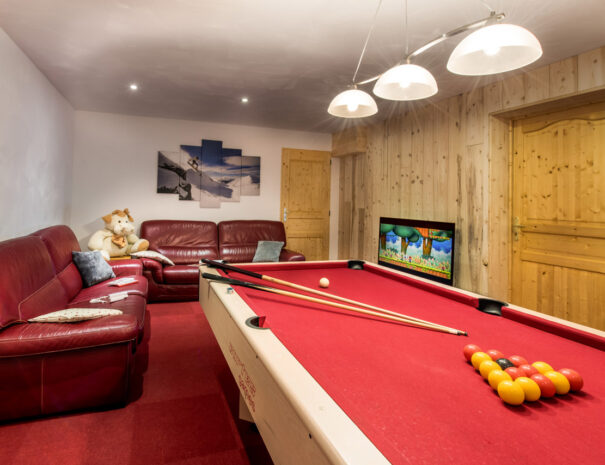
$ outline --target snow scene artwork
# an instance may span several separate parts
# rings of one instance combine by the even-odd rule
[[[200,207],[207,208],[219,208],[222,202],[240,202],[240,196],[260,196],[260,156],[242,156],[242,149],[223,148],[222,141],[207,140],[203,138],[201,146],[181,145],[179,151],[158,151],[158,162],[157,193],[167,193],[178,194],[179,200],[199,202]]]

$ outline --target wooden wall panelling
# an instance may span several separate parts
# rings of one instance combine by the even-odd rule
[[[401,145],[400,141],[402,132],[401,127],[401,115],[398,115],[387,121],[387,132],[388,136],[387,141],[387,175],[389,190],[389,197],[384,214],[390,217],[398,217],[401,210],[401,198],[400,194],[401,186]]]
[[[422,194],[421,201],[421,214],[420,218],[434,219],[435,205],[436,200],[434,195],[435,171],[435,136],[434,127],[435,109],[433,105],[429,104],[419,111],[422,124],[422,143],[423,151],[421,159],[422,167],[421,176],[419,182]]]
[[[423,212],[422,211],[423,200],[422,178],[424,165],[423,161],[424,145],[423,125],[420,113],[416,107],[411,112],[411,150],[412,156],[411,160],[410,185],[410,217],[417,219],[421,218]]]
[[[362,246],[360,252],[360,257],[366,260],[377,261],[375,256],[377,249],[373,247],[377,240],[377,233],[371,230],[376,229],[378,224],[378,219],[383,208],[385,201],[384,195],[388,195],[388,186],[385,187],[386,181],[383,158],[385,155],[385,122],[370,127],[368,131],[368,150],[365,156],[366,165],[364,171],[368,178],[368,184],[364,190],[364,194],[366,203],[366,209],[363,222],[365,242]]]
[[[454,275],[454,284],[461,287],[460,278],[462,274],[460,263],[463,247],[467,240],[466,235],[461,232],[465,229],[464,218],[460,218],[460,210],[462,190],[462,164],[464,147],[465,121],[463,110],[463,106],[464,99],[462,94],[448,99],[448,153],[449,157],[448,162],[448,200],[447,204],[448,214],[448,220],[456,223],[456,239],[455,248],[459,253],[455,252]]]
[[[367,127],[359,125],[348,128],[340,132],[333,134],[332,141],[332,157],[342,157],[366,152],[367,148]]]
[[[578,56],[578,90],[582,91],[593,88],[603,86],[605,85],[605,46],[591,51],[583,53]]]
[[[549,66],[550,70],[549,89],[549,97],[556,97],[576,92],[578,89],[578,81],[577,77],[578,69],[578,57],[574,56],[564,60],[554,63]]]
[[[507,78],[502,81],[502,88],[503,108],[509,108],[519,106],[525,104],[525,82],[523,74],[517,74]]]
[[[351,258],[356,259],[363,258],[363,249],[365,241],[365,219],[367,208],[366,198],[364,192],[365,175],[364,177],[365,153],[355,156],[354,162],[355,162],[353,185],[355,203],[354,204],[354,221],[352,229],[352,241]]]
[[[524,85],[525,103],[531,103],[547,99],[549,96],[550,66],[544,66],[524,73]]]
[[[350,258],[352,215],[353,208],[351,191],[352,187],[352,171],[354,156],[350,156],[342,159],[340,164],[339,195],[339,251],[338,256],[342,258]]]
[[[449,143],[449,125],[448,100],[442,100],[435,105],[435,130],[434,134],[435,142],[434,146],[435,154],[435,171],[434,194],[435,204],[434,219],[438,221],[449,221],[448,212],[448,204],[449,200],[448,195],[449,191],[448,174],[449,159],[448,155]]]
[[[413,115],[408,111],[402,115],[401,125],[399,132],[399,139],[400,151],[402,155],[400,177],[400,190],[401,208],[398,217],[411,217],[411,205],[412,173],[412,123]]]
[[[469,265],[470,283],[464,288],[469,289],[476,289],[478,293],[487,294],[488,272],[488,243],[488,205],[489,199],[487,195],[489,179],[489,167],[485,144],[476,144],[468,147],[465,172],[473,173],[467,177],[467,184],[464,190],[467,197],[465,204],[465,214],[468,220],[466,233],[468,237],[469,249],[462,252],[468,257]]]
[[[349,258],[355,259],[360,257],[359,247],[360,229],[363,224],[363,206],[359,204],[364,201],[363,191],[360,185],[363,181],[361,178],[362,174],[359,170],[363,170],[363,154],[353,156],[352,163],[351,190],[352,191],[351,200],[352,209],[350,233],[350,242]]]
[[[509,300],[510,292],[510,251],[511,229],[510,181],[511,171],[510,146],[511,140],[511,121],[491,116],[490,121],[490,147],[489,164],[490,168],[489,199],[488,274],[488,287],[490,296],[504,301]]]
[[[388,215],[414,218],[425,217],[457,222],[456,285],[505,300],[509,299],[510,227],[510,168],[511,120],[542,111],[550,106],[578,104],[567,100],[575,94],[578,99],[591,100],[590,90],[605,91],[605,46],[565,60],[512,76],[467,93],[448,98],[424,108],[417,103],[410,105],[405,113],[392,117],[385,123],[366,127],[365,152],[358,151],[346,157],[341,165],[341,180],[346,183],[354,168],[356,179],[363,179],[353,199],[352,191],[341,188],[341,225],[348,224],[351,230],[340,233],[339,257],[359,252],[368,260],[376,260],[378,217]],[[338,153],[351,152],[363,144],[363,136],[350,130],[334,144],[343,147]],[[461,257],[466,254],[473,257],[461,264]],[[473,243],[473,250],[469,250],[469,241]],[[355,141],[345,142],[349,136]],[[554,271],[550,276],[557,279]]]

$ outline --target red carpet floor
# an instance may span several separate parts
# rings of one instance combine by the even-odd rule
[[[126,407],[101,411],[73,413],[38,419],[0,424],[0,464],[12,465],[33,464],[149,464],[210,465],[271,464],[270,459],[260,437],[250,424],[237,419],[237,389],[210,328],[197,302],[153,304],[148,306],[150,316],[144,341],[137,352],[137,368],[139,372],[131,389],[133,399]]]

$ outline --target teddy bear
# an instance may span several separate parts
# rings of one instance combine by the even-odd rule
[[[105,259],[108,260],[112,257],[118,257],[128,255],[132,253],[147,250],[149,246],[149,242],[144,239],[139,239],[134,233],[133,219],[129,212],[128,208],[121,210],[115,210],[111,213],[102,217],[105,224],[105,228],[94,233],[91,237],[88,243],[89,250],[99,250]]]

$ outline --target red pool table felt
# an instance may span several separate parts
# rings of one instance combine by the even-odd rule
[[[285,269],[278,264],[250,267],[256,272],[368,303],[469,332],[469,337],[456,336],[350,314],[349,312],[246,288],[236,287],[238,293],[258,315],[267,317],[264,323],[385,456],[391,463],[491,463],[605,463],[605,351],[540,329],[530,322],[513,321],[516,312],[509,311],[503,316],[488,315],[474,308],[476,298],[455,292],[443,296],[438,287],[418,285],[419,281],[367,264],[364,270],[349,269],[340,262],[326,265],[305,264]],[[585,383],[583,391],[514,407],[506,405],[464,358],[462,350],[467,343],[475,343],[485,350],[498,349],[507,355],[519,354],[531,361],[544,360],[557,369],[566,367],[575,369],[583,375]],[[329,289],[319,289],[318,282],[322,276],[330,280]],[[231,272],[230,277],[251,281],[261,281]]]

